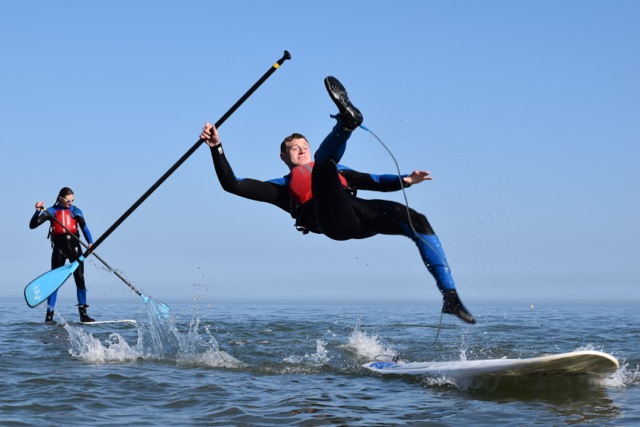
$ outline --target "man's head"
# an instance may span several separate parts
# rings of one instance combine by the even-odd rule
[[[311,160],[310,147],[306,138],[302,135],[298,133],[293,133],[284,139],[280,148],[280,157],[290,169],[309,163]]]

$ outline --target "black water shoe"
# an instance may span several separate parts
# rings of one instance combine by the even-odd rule
[[[80,322],[94,322],[95,320],[88,315],[86,310],[89,306],[85,304],[86,305],[79,304],[78,306],[80,318]]]
[[[325,86],[331,98],[338,108],[339,110],[339,117],[343,124],[344,129],[348,131],[353,131],[363,123],[363,117],[360,111],[353,105],[349,99],[345,88],[335,77],[329,76],[324,79]]]
[[[473,315],[465,308],[457,294],[456,290],[447,291],[444,295],[442,312],[447,314],[451,314],[455,315],[464,321],[470,324],[475,324],[476,321]]]

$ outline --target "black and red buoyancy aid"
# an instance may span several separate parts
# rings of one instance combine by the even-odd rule
[[[297,166],[291,170],[291,177],[289,185],[289,192],[294,202],[299,205],[303,205],[313,197],[312,192],[312,183],[311,185],[312,170],[315,162],[311,162],[304,165]],[[340,174],[338,174],[341,184],[346,188],[349,186],[345,178]]]
[[[68,209],[56,209],[55,214],[55,218],[71,232],[76,235],[78,234],[78,224],[76,220],[72,216],[72,212]],[[51,229],[51,234],[56,235],[68,234],[68,231],[64,228],[56,221],[51,221],[52,224]]]

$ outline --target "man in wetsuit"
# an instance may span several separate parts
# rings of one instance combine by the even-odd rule
[[[200,136],[210,147],[216,174],[224,190],[249,199],[270,203],[290,213],[296,220],[296,226],[300,231],[324,234],[333,240],[363,239],[378,234],[406,236],[415,241],[427,270],[432,274],[443,297],[443,312],[457,316],[467,323],[476,323],[475,318],[463,305],[458,295],[446,258],[439,240],[425,216],[399,203],[385,200],[368,200],[356,197],[355,190],[394,191],[431,179],[427,171],[415,171],[408,175],[376,175],[358,172],[339,164],[351,133],[362,124],[363,118],[359,110],[350,102],[345,89],[338,80],[331,76],[324,79],[326,89],[339,110],[339,115],[332,116],[338,121],[331,132],[324,140],[311,161],[309,143],[303,135],[296,133],[289,136],[282,142],[280,156],[291,172],[283,178],[266,181],[236,177],[226,157],[216,128],[207,122]]]
[[[44,203],[40,201],[35,204],[36,211],[31,218],[29,226],[33,230],[45,222],[50,221],[50,234],[52,245],[51,270],[64,265],[67,259],[71,262],[76,261],[82,253],[82,249],[78,240],[80,236],[79,230],[81,229],[90,247],[93,243],[93,239],[81,210],[71,204],[75,201],[73,192],[69,187],[64,187],[60,191],[55,204],[45,210]],[[94,322],[93,318],[89,317],[86,310],[88,306],[86,302],[87,291],[84,278],[84,263],[80,263],[78,267],[73,274],[77,290],[78,308],[81,322]],[[48,297],[45,323],[53,323],[54,309],[57,297],[57,290]]]

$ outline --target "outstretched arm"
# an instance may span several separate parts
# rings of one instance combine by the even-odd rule
[[[280,183],[261,181],[249,178],[237,178],[234,173],[232,168],[227,159],[222,146],[217,129],[209,123],[205,123],[200,137],[211,149],[211,153],[217,177],[223,189],[228,192],[249,199],[269,203],[275,205],[288,212],[291,212],[291,202],[287,187]]]
[[[217,129],[211,123],[206,122],[199,137],[211,148],[211,153],[216,173],[219,181],[224,190],[242,196],[238,190],[239,181],[236,177],[224,153]]]
[[[360,172],[349,169],[339,164],[339,171],[347,180],[350,187],[363,190],[387,192],[397,191],[404,187],[408,187],[414,184],[420,183],[426,180],[432,180],[428,171],[414,171],[410,174],[401,176],[389,174],[378,175],[374,174]]]

